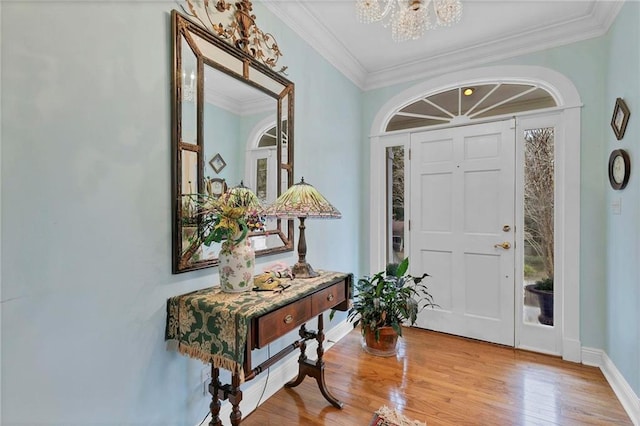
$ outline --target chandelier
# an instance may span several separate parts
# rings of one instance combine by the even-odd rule
[[[413,39],[418,39],[428,30],[437,26],[448,26],[458,22],[462,13],[462,5],[460,0],[356,0],[356,9],[358,20],[363,23],[370,23],[380,21],[387,17],[391,17],[384,23],[385,27],[391,25],[393,39],[398,42]],[[432,22],[431,13],[435,13],[435,23]]]
[[[183,70],[182,77],[182,101],[187,102],[191,102],[195,100],[196,87],[195,86],[195,72],[192,70],[189,77]]]

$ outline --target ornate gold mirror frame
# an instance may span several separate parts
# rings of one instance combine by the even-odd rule
[[[233,11],[230,3],[219,1],[214,5],[218,11],[225,12],[230,22],[226,27],[222,24],[211,24],[215,34],[176,11],[172,12],[174,58],[172,79],[173,107],[173,274],[217,266],[219,245],[205,246],[196,239],[201,221],[193,198],[211,188],[225,188],[243,184],[253,190],[267,204],[293,184],[294,83],[272,70],[281,54],[272,36],[261,31],[255,26],[255,16],[251,15],[251,3],[247,1],[237,2]],[[293,221],[267,220],[265,231],[254,232],[249,235],[257,256],[293,250]],[[208,9],[198,10],[192,1],[187,1],[191,16],[204,25],[203,12],[208,22],[215,22]]]

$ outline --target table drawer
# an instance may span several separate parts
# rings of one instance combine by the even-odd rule
[[[296,302],[278,309],[258,319],[257,332],[258,347],[262,347],[282,336],[288,332],[297,328],[308,320],[313,316],[311,312],[311,297],[306,297]]]
[[[312,295],[312,316],[318,315],[328,309],[332,308],[345,300],[345,288],[346,282],[342,281]]]

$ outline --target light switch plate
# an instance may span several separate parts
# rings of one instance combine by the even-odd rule
[[[620,215],[621,213],[621,198],[617,198],[612,201],[611,206],[612,214],[616,215]]]

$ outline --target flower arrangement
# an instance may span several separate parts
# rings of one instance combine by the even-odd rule
[[[256,232],[264,230],[265,219],[260,215],[261,207],[256,195],[250,190],[242,185],[231,189],[218,197],[209,194],[201,198],[198,214],[202,217],[199,234],[203,244],[209,246],[214,242],[220,242],[226,239],[236,244],[244,240],[249,232]]]
[[[265,219],[261,214],[262,209],[260,203],[255,194],[241,183],[239,186],[232,188],[220,196],[216,196],[211,193],[203,194],[193,194],[189,196],[191,203],[196,206],[194,216],[199,223],[197,234],[192,237],[191,243],[195,245],[203,244],[209,246],[214,242],[221,242],[226,240],[234,244],[238,244],[245,239],[249,232],[258,232],[264,230]]]

